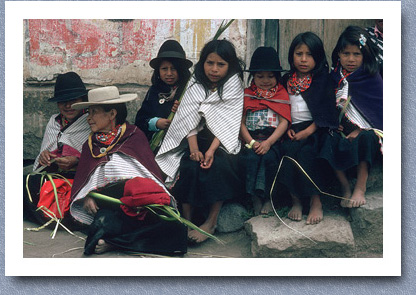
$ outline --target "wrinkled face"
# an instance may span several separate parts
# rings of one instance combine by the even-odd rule
[[[311,52],[308,46],[304,44],[300,44],[295,48],[294,53],[293,60],[294,66],[298,74],[298,75],[303,76],[310,73],[315,67],[316,64]]]
[[[112,131],[115,127],[115,117],[117,113],[118,112],[114,109],[110,110],[109,112],[105,112],[103,108],[102,107],[97,105],[95,107],[94,105],[89,107],[89,114],[87,118],[87,121],[90,126],[92,132],[108,132]]]
[[[59,111],[69,122],[73,122],[73,120],[83,111],[81,110],[76,110],[71,108],[71,106],[75,103],[82,102],[82,98],[78,98],[78,99],[71,100],[63,102],[58,102],[57,104]]]
[[[255,72],[253,76],[253,80],[255,85],[259,88],[263,90],[268,90],[276,86],[277,84],[277,80],[273,72],[269,71],[263,71],[261,72]]]
[[[356,45],[347,45],[339,54],[340,62],[343,68],[347,70],[348,72],[352,72],[359,68],[362,65],[363,61],[363,56],[358,46]]]
[[[218,83],[221,79],[225,78],[228,72],[229,64],[224,60],[216,53],[210,53],[207,57],[204,63],[204,72],[207,77],[214,85]]]
[[[165,60],[163,61],[162,61],[159,67],[159,72],[161,80],[165,83],[172,86],[176,84],[179,78],[178,72],[177,71],[172,63],[166,60]]]

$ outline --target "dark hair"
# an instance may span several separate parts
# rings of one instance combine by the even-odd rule
[[[288,61],[290,65],[290,72],[292,73],[296,71],[294,64],[294,57],[293,59],[295,49],[300,45],[305,44],[309,49],[315,62],[315,68],[311,72],[312,74],[320,72],[324,70],[329,71],[328,63],[327,61],[325,52],[322,40],[313,32],[305,32],[297,35],[293,40],[290,46],[288,56]]]
[[[151,78],[151,81],[153,85],[157,85],[160,83],[164,83],[160,78],[160,71],[159,71],[161,63],[164,61],[168,61],[172,63],[178,73],[179,78],[178,79],[178,85],[179,87],[186,83],[189,79],[190,75],[189,69],[186,66],[182,60],[175,58],[162,58],[158,63],[156,68],[155,69]]]
[[[281,72],[277,71],[253,71],[255,72],[250,72],[248,77],[247,80],[249,86],[254,78],[254,74],[258,72],[272,72],[275,77],[277,81],[277,84],[281,83]]]
[[[226,76],[218,83],[217,87],[219,96],[222,96],[223,85],[227,82],[229,78],[235,74],[239,74],[241,79],[243,79],[243,74],[244,64],[237,56],[235,48],[233,44],[227,40],[223,39],[224,40],[213,40],[208,42],[203,48],[200,55],[199,61],[195,65],[195,77],[198,83],[202,84],[205,89],[207,94],[211,87],[211,82],[205,74],[204,69],[204,64],[209,54],[214,53],[218,54],[222,59],[228,63],[228,71]]]
[[[370,37],[367,32],[363,29],[357,26],[348,26],[343,32],[340,36],[336,45],[332,53],[332,67],[336,67],[338,63],[339,59],[339,53],[345,49],[347,45],[356,45],[360,50],[363,56],[363,64],[362,64],[364,72],[374,76],[379,70],[379,66],[376,57],[378,53],[378,49],[370,39]],[[366,40],[365,45],[362,45],[360,42],[361,34]]]
[[[104,104],[100,105],[103,109],[105,112],[109,112],[113,109],[115,109],[117,111],[116,118],[116,125],[120,125],[124,123],[125,123],[127,116],[127,110],[126,103],[119,103],[117,104]]]

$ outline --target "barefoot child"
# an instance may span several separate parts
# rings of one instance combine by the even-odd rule
[[[191,220],[195,208],[208,208],[207,216],[200,228],[209,233],[215,233],[218,215],[224,201],[238,196],[241,183],[238,171],[236,154],[240,151],[239,133],[243,108],[242,64],[236,54],[234,46],[228,40],[214,40],[207,43],[202,50],[199,60],[195,67],[195,72],[183,97],[181,103],[156,156],[156,160],[162,170],[167,176],[166,183],[172,182],[179,177],[172,191],[182,205],[183,214],[186,219]],[[188,234],[189,240],[198,243],[204,241],[207,237],[192,229]]]
[[[290,72],[283,77],[283,84],[287,89],[291,103],[291,111],[292,125],[281,145],[282,154],[290,157],[297,161],[318,186],[322,187],[323,177],[322,167],[317,159],[320,149],[320,142],[328,133],[329,129],[336,129],[338,125],[336,114],[335,99],[329,74],[328,66],[322,42],[318,36],[311,32],[304,32],[295,37],[289,49],[289,56]],[[302,211],[305,206],[310,208],[305,224],[318,224],[323,218],[323,212],[319,192],[304,175],[291,161],[287,160],[282,166],[279,176],[278,181],[286,186],[290,192],[293,206],[287,216],[291,219],[298,221],[302,220]]]
[[[140,109],[137,113],[135,123],[145,134],[149,141],[156,132],[162,129],[167,129],[171,122],[167,118],[171,112],[177,109],[178,102],[177,100],[181,94],[190,76],[189,68],[192,66],[192,62],[186,59],[185,53],[181,45],[176,40],[167,40],[162,45],[158,53],[157,57],[150,61],[150,65],[154,70],[151,80],[153,84],[148,91]]]
[[[279,82],[281,78],[280,73],[282,70],[276,50],[271,47],[260,47],[255,50],[251,59],[249,81],[251,80],[250,87],[245,89],[244,108],[240,134],[246,144],[244,149],[240,152],[240,162],[245,171],[246,185],[246,193],[252,197],[255,215],[272,213],[272,208],[269,195],[273,180],[277,170],[280,161],[279,148],[279,140],[286,131],[291,120],[290,115],[290,105],[289,97],[286,90]]]
[[[341,207],[359,207],[366,203],[365,196],[366,186],[369,170],[381,146],[383,123],[383,84],[381,76],[378,71],[377,54],[377,48],[373,45],[367,32],[360,27],[350,26],[342,33],[332,54],[333,71],[330,73],[335,85],[337,107],[341,114],[340,129],[346,137],[336,134],[327,140],[323,148],[324,156],[335,170],[341,184],[343,196],[351,200],[341,200]],[[357,168],[357,181],[353,191],[351,190],[345,171],[353,167]]]

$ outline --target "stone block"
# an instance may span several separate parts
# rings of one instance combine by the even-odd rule
[[[245,223],[245,230],[252,239],[251,250],[254,257],[310,258],[354,257],[355,253],[355,246],[354,239],[350,224],[343,215],[327,213],[324,217],[323,221],[316,225],[306,225],[304,218],[301,222],[292,221],[286,217],[282,219],[287,225],[283,224],[276,216],[266,217],[258,216],[252,218]]]
[[[230,203],[223,205],[219,214],[218,218],[216,231],[222,233],[227,233],[236,231],[242,229],[244,226],[244,222],[249,219],[249,215],[246,208],[240,204],[236,203]]]
[[[366,204],[358,208],[349,209],[352,221],[351,222],[351,226],[356,244],[357,250],[358,252],[363,251],[379,254],[383,254],[383,201],[382,192],[378,191],[373,192],[367,192],[366,197]]]

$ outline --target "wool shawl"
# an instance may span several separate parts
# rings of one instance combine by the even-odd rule
[[[383,80],[379,74],[372,76],[364,72],[363,67],[361,67],[353,72],[345,78],[348,82],[348,95],[352,97],[350,101],[372,127],[383,131]],[[336,88],[342,85],[341,66],[338,66],[330,73]]]
[[[300,93],[305,101],[311,113],[314,122],[317,126],[322,128],[337,129],[339,124],[337,115],[335,94],[333,90],[333,85],[329,73],[324,70],[323,71],[313,74],[312,78],[312,82],[308,89]],[[291,74],[289,73],[283,77],[283,85],[287,88],[287,82]]]
[[[241,145],[238,137],[240,129],[243,107],[243,101],[244,91],[241,80],[236,73],[224,84],[223,89],[222,97],[219,96],[218,91],[211,92],[207,95],[205,88],[192,77],[185,92],[174,118],[167,132],[160,149],[156,157],[156,161],[161,169],[167,176],[166,182],[172,182],[179,168],[181,158],[184,152],[184,149],[188,146],[186,138],[190,131],[196,129],[202,118],[205,118],[207,128],[211,131],[228,153],[232,154],[236,154],[240,151]]]
[[[71,199],[72,201],[82,187],[88,182],[90,176],[98,166],[103,165],[110,161],[110,155],[118,152],[135,159],[140,163],[158,179],[161,181],[162,176],[158,167],[154,160],[154,156],[151,150],[144,134],[137,126],[126,123],[127,127],[125,132],[114,147],[108,152],[108,154],[100,158],[93,158],[87,141],[83,146],[80,160],[80,164],[77,170],[74,181],[71,194]],[[95,139],[95,136],[92,136],[93,155],[100,155],[100,148],[105,147],[104,145]]]
[[[50,119],[46,127],[40,150],[42,152],[46,150],[51,152],[58,149],[58,143],[69,146],[75,149],[81,153],[83,143],[87,140],[88,136],[91,131],[89,126],[87,122],[87,118],[88,114],[84,114],[79,117],[62,131],[60,123],[55,119],[61,114],[54,114]],[[35,160],[33,167],[33,171],[37,169],[39,164],[40,153]]]
[[[279,83],[277,90],[273,97],[268,98],[267,100],[256,96],[254,91],[253,91],[252,87],[249,87],[244,90],[244,107],[243,114],[246,114],[248,110],[252,111],[256,111],[266,109],[270,109],[283,117],[290,123],[291,121],[291,116],[290,101],[289,96],[285,88]]]

